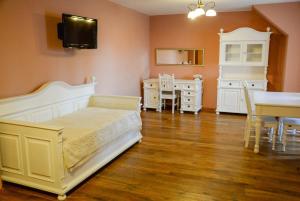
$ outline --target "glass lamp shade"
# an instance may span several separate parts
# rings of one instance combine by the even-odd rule
[[[194,19],[197,17],[195,11],[189,11],[188,16],[188,18],[193,20]]]
[[[205,12],[203,8],[198,8],[194,10],[196,17],[200,16],[205,14]]]
[[[216,16],[217,14],[215,10],[214,9],[210,9],[206,11],[206,16],[212,17],[210,16]]]

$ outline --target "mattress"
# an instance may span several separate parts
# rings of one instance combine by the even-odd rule
[[[63,116],[44,123],[48,125],[64,126],[63,135],[63,152],[64,164],[66,168],[72,170],[83,161],[87,159],[104,146],[111,142],[115,139],[128,132],[141,130],[142,122],[139,113],[135,111],[110,109],[91,107],[89,107],[65,116]]]

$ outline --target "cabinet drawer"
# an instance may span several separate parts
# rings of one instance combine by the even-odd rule
[[[250,89],[264,89],[264,84],[265,86],[264,82],[258,81],[247,81],[246,84],[247,82],[247,87]]]
[[[182,88],[186,90],[195,90],[195,85],[193,84],[183,84],[183,87]]]
[[[179,90],[182,89],[182,85],[180,84],[174,84],[174,85],[175,90]]]
[[[144,87],[147,88],[158,88],[158,83],[146,82],[145,84],[144,82]]]
[[[188,97],[184,96],[182,96],[182,99],[181,99],[184,105],[185,104],[194,104],[195,102],[195,98],[193,97],[186,96]]]
[[[241,86],[241,85],[240,81],[229,81],[223,80],[220,82],[220,86],[222,87],[231,88],[240,88]]]
[[[182,110],[189,111],[194,111],[195,109],[195,108],[194,104],[182,104]]]
[[[182,92],[184,96],[195,96],[195,92],[193,91],[184,91]]]

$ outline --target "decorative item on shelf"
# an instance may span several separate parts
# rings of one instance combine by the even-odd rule
[[[198,0],[198,2],[197,4],[193,4],[193,3],[188,5],[188,10],[189,10],[188,14],[188,18],[193,20],[194,19],[200,16],[205,15],[210,17],[218,15],[217,14],[217,13],[215,9],[214,9],[216,4],[215,3],[214,1],[206,2],[208,3],[203,3],[202,0]]]
[[[193,74],[193,78],[196,80],[199,79],[197,80],[202,80],[202,75],[200,74],[196,74],[194,76]]]

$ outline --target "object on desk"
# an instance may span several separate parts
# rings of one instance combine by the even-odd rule
[[[96,77],[94,76],[89,76],[91,77],[86,77],[85,83],[88,84],[88,83],[92,83],[96,84]]]
[[[202,75],[200,74],[196,74],[192,76],[194,77],[192,78],[202,80]]]
[[[249,94],[246,84],[244,82],[244,86],[243,86],[245,98],[247,109],[247,114],[248,112],[246,123],[244,137],[245,143],[245,147],[247,148],[249,144],[249,143],[251,128],[256,126],[255,125],[256,121],[255,122],[256,117],[253,113],[252,105],[250,101]],[[275,136],[277,132],[278,124],[277,120],[273,117],[266,117],[268,116],[264,117],[263,116],[262,121],[263,127],[268,128],[269,128],[269,133],[268,131],[269,137],[269,141],[271,141],[274,136]]]
[[[166,74],[159,74],[159,98],[158,111],[161,112],[162,102],[163,100],[164,102],[164,110],[166,105],[166,100],[172,100],[172,114],[174,114],[175,105],[176,105],[178,110],[179,108],[179,98],[177,94],[175,92],[175,79],[174,74],[170,75]],[[176,104],[175,101],[175,100],[177,100]]]

